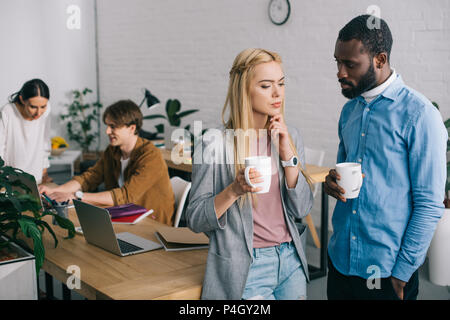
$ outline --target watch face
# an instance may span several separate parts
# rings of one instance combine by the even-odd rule
[[[290,14],[290,5],[289,0],[271,0],[269,6],[269,16],[272,22],[277,25],[281,25],[285,23],[288,19]]]
[[[293,159],[293,163],[296,167],[298,163],[298,161],[297,157],[294,157]]]

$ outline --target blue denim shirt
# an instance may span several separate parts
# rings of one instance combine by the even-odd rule
[[[446,147],[448,135],[439,111],[421,94],[405,85],[399,74],[396,79],[376,98],[369,104],[360,96],[346,103],[341,113],[339,124],[339,146],[337,162],[360,162],[365,175],[359,197],[355,199],[348,199],[346,203],[338,201],[332,217],[333,231],[328,250],[332,263],[341,274],[358,276],[366,279],[374,276],[374,270],[379,271],[377,277],[386,277],[393,276],[404,281],[408,281],[413,272],[423,263],[437,223],[443,213],[446,176]]]

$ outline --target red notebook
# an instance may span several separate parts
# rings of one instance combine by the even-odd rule
[[[127,203],[129,204],[124,204],[110,207],[106,208],[110,214],[112,218],[116,218],[128,216],[137,214],[141,214],[146,212],[149,211],[145,208],[141,206],[137,205],[133,203]]]
[[[153,212],[153,210],[148,210],[145,208],[135,204],[131,203],[129,204],[125,204],[106,208],[111,216],[111,222],[119,224],[134,224],[140,221]]]
[[[123,217],[113,218],[111,220],[113,224],[135,224],[137,223],[149,215],[153,213],[153,209],[150,210],[144,213],[126,216]]]

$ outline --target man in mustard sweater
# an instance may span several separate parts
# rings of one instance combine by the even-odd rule
[[[96,164],[81,175],[73,177],[70,181],[55,188],[47,186],[40,186],[39,191],[60,202],[75,199],[79,199],[85,202],[101,206],[111,206],[132,203],[154,210],[153,215],[157,221],[170,225],[174,208],[174,195],[172,190],[167,167],[160,151],[149,141],[138,136],[139,131],[142,125],[142,114],[138,106],[130,100],[121,100],[108,107],[103,114],[103,121],[107,127],[106,133],[109,138],[110,143]],[[106,192],[92,192],[104,181]]]

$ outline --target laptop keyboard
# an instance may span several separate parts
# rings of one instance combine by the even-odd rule
[[[124,254],[140,250],[142,250],[143,249],[139,247],[122,240],[118,239],[117,239],[121,252]]]

